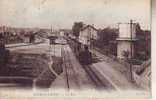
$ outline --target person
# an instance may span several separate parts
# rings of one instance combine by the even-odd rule
[[[81,64],[84,65],[88,65],[92,64],[92,55],[90,51],[89,50],[88,46],[86,44],[84,47],[84,51],[80,52],[79,59]]]

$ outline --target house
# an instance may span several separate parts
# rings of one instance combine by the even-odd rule
[[[27,43],[34,43],[36,38],[35,36],[37,33],[38,32],[33,32],[31,31],[24,34],[24,42]]]
[[[81,43],[86,45],[91,46],[89,45],[93,43],[90,42],[93,42],[97,40],[98,38],[98,30],[92,25],[85,25],[80,31],[79,40]]]

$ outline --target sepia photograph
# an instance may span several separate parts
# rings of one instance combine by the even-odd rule
[[[63,100],[68,100],[68,96],[75,95],[75,100],[80,100],[80,98],[84,100],[103,100],[104,97],[119,99],[126,98],[132,100],[129,98],[143,100],[151,98],[151,73],[152,75],[151,66],[151,0],[0,0],[0,99],[10,100],[20,97],[25,99],[31,95],[32,98],[40,98],[45,97],[52,98],[57,96],[61,96]],[[70,93],[63,98],[61,93]]]

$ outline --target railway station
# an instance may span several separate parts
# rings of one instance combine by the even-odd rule
[[[151,5],[151,0],[0,0],[0,77],[0,100],[20,99],[29,99],[62,100],[111,100],[120,99],[124,100],[131,99],[150,99],[152,95],[152,62],[152,35],[153,28],[151,28]]]
[[[63,31],[52,31],[52,29],[43,37],[43,32],[36,32],[31,35],[27,35],[21,43],[6,44],[1,36],[1,48],[2,54],[4,51],[4,56],[1,56],[1,63],[5,62],[4,63],[0,72],[0,87],[7,88],[8,86],[11,88],[19,87],[17,88],[40,89],[48,89],[79,90],[83,90],[87,89],[96,90],[103,90],[107,91],[111,90],[118,91],[133,89],[131,90],[145,90],[143,89],[149,90],[150,84],[148,75],[145,79],[144,75],[150,74],[150,70],[145,68],[150,68],[150,60],[147,61],[140,66],[142,67],[137,67],[126,61],[125,61],[124,57],[127,57],[127,59],[131,59],[134,54],[134,44],[133,40],[136,36],[136,23],[128,23],[124,24],[119,24],[119,37],[116,38],[117,43],[116,45],[117,55],[109,55],[104,52],[99,48],[96,45],[100,37],[98,35],[98,29],[91,25],[84,25],[81,30],[78,38],[72,34],[68,33],[68,35]],[[122,54],[127,50],[128,50],[131,55],[126,56]],[[30,39],[29,42],[25,42],[25,38]],[[142,72],[143,68],[146,73]],[[137,39],[134,40],[137,41]]]

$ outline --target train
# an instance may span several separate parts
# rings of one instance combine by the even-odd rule
[[[88,64],[92,64],[92,56],[90,55],[92,55],[90,51],[86,49],[88,49],[88,46],[84,44],[81,43],[76,37],[72,36],[68,36],[67,38],[66,36],[66,39],[71,48],[79,62],[82,64],[85,64],[83,63]]]

